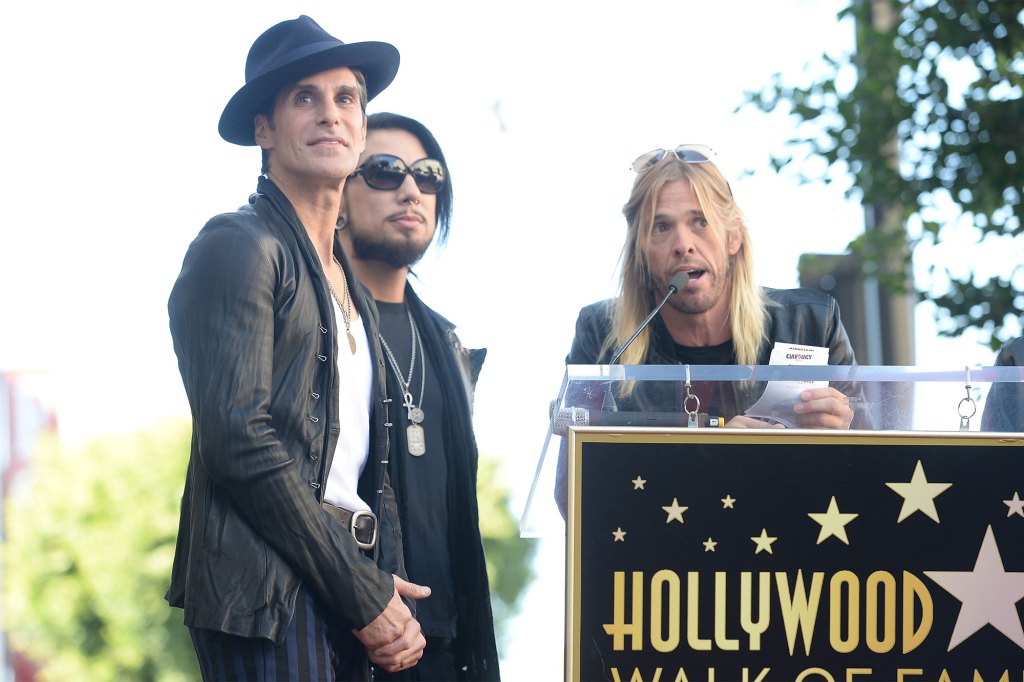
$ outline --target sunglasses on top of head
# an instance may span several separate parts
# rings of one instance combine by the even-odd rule
[[[406,175],[411,175],[419,191],[425,194],[436,194],[442,190],[446,181],[446,175],[442,162],[431,158],[423,158],[407,166],[401,158],[390,154],[374,154],[367,157],[361,165],[352,173],[352,177],[362,175],[367,185],[373,189],[383,191],[396,190],[403,184]]]
[[[641,173],[648,170],[669,155],[673,155],[678,159],[692,164],[711,162],[716,155],[714,151],[708,146],[699,144],[683,144],[671,150],[657,149],[641,155],[634,160],[631,167],[634,172]]]

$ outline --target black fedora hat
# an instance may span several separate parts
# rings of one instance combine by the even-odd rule
[[[357,68],[365,75],[368,99],[372,99],[389,85],[396,75],[399,63],[399,53],[393,45],[381,42],[363,42],[346,44],[326,32],[310,17],[304,15],[295,19],[282,22],[270,28],[256,39],[248,54],[245,70],[245,85],[230,99],[221,116],[218,129],[222,138],[232,143],[249,146],[255,145],[254,117],[264,109],[269,99],[275,96],[281,88],[302,78],[324,71],[344,66]]]

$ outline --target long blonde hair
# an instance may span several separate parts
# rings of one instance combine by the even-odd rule
[[[691,184],[710,227],[724,245],[732,235],[740,237],[741,245],[732,263],[731,299],[729,303],[731,333],[738,364],[756,364],[758,352],[766,335],[768,299],[755,283],[751,240],[744,215],[735,202],[728,182],[713,162],[689,163],[669,154],[654,166],[638,174],[630,196],[622,210],[627,222],[627,236],[620,259],[620,291],[612,309],[612,328],[602,352],[620,347],[656,305],[651,274],[647,266],[646,249],[649,245],[658,196],[664,184],[684,179]],[[651,329],[649,325],[620,357],[621,364],[643,364],[651,344]]]

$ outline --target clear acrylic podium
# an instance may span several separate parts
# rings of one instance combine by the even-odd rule
[[[564,534],[564,521],[556,505],[554,493],[559,450],[564,446],[568,428],[578,427],[686,428],[688,420],[683,404],[686,379],[727,396],[733,412],[714,416],[702,404],[700,428],[722,428],[705,424],[703,416],[728,418],[742,413],[764,393],[768,382],[826,381],[849,395],[856,414],[852,430],[904,432],[960,432],[963,417],[968,431],[1024,432],[1024,367],[968,367],[928,368],[905,366],[845,366],[585,365],[568,365],[550,407],[547,433],[537,435],[541,446],[531,489],[519,524],[523,538]],[[632,398],[621,399],[622,389],[631,384]],[[615,411],[606,409],[610,395]],[[983,417],[991,424],[983,430]]]

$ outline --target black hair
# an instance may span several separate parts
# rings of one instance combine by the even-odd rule
[[[445,157],[437,140],[425,125],[411,118],[393,113],[381,112],[370,115],[367,120],[367,131],[387,129],[397,129],[402,130],[416,137],[426,152],[428,157],[438,160],[444,169],[446,180],[444,187],[436,196],[436,221],[438,229],[438,245],[443,246],[447,241],[453,207],[453,194],[451,176]],[[407,159],[409,163],[418,159]]]

